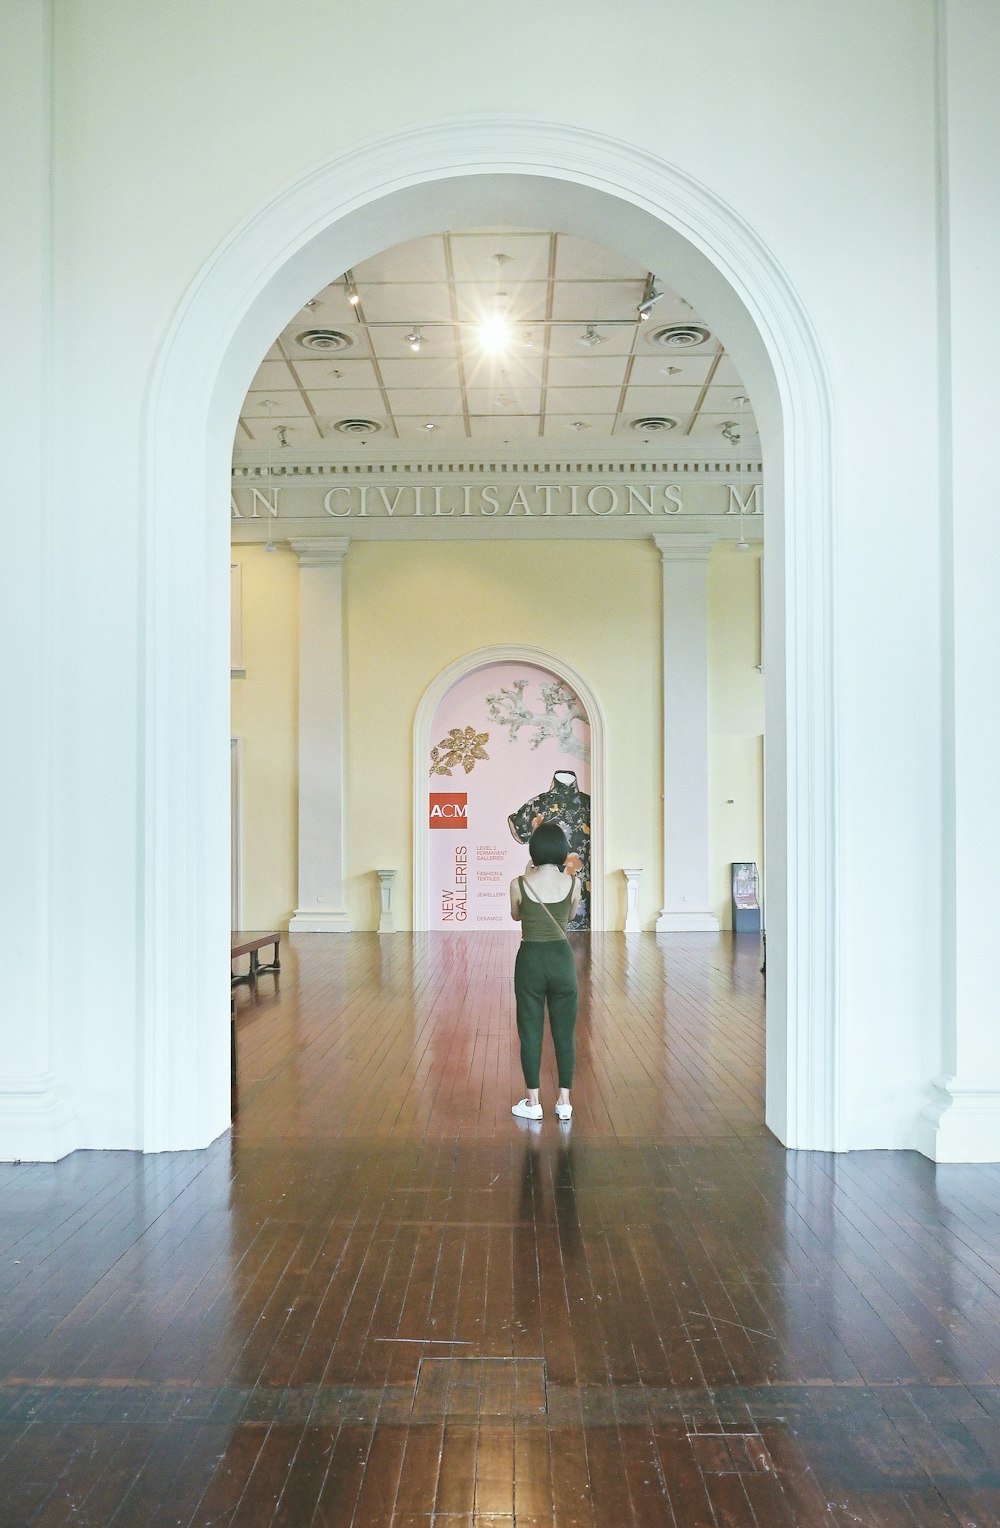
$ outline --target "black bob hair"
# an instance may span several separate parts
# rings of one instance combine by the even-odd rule
[[[562,868],[570,851],[567,837],[557,822],[546,822],[539,825],[531,835],[529,842],[529,853],[534,866],[550,864]]]

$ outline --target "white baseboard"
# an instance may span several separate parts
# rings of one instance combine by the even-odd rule
[[[707,932],[718,933],[721,929],[720,919],[708,912],[680,912],[663,910],[658,916],[655,926],[656,933]]]
[[[0,1079],[0,1162],[45,1162],[56,1161],[77,1149],[80,1144],[78,1122],[53,1079],[38,1080],[27,1084]]]
[[[934,1079],[939,1097],[920,1112],[918,1141],[920,1151],[932,1160],[942,1163],[1000,1162],[1000,1083],[966,1083],[950,1074]]]
[[[326,910],[296,911],[289,922],[289,933],[349,933],[353,929],[348,915],[344,910],[327,909]]]

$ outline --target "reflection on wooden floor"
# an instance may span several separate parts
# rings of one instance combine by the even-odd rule
[[[313,1524],[349,1528],[711,1525],[994,1524],[1000,1521],[1000,1170],[935,1166],[912,1153],[786,1154],[761,1125],[762,1003],[756,948],[721,937],[595,936],[578,947],[583,999],[573,1125],[518,1125],[508,1113],[521,1088],[511,1021],[511,937],[482,935],[300,936],[280,974],[239,995],[240,1116],[234,1133],[205,1152],[158,1157],[83,1152],[58,1165],[0,1168],[0,1524]]]

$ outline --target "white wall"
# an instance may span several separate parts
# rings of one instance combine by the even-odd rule
[[[139,732],[143,466],[140,428],[157,347],[190,282],[240,221],[296,176],[365,136],[464,113],[529,111],[637,143],[709,186],[753,225],[801,297],[828,365],[836,402],[841,987],[847,1092],[858,1078],[892,1078],[858,1093],[845,1121],[847,1145],[906,1145],[939,1050],[941,762],[932,739],[940,727],[939,563],[935,493],[936,416],[935,367],[934,17],[930,0],[845,0],[835,8],[812,0],[625,1],[614,8],[572,0],[510,4],[490,18],[489,47],[459,0],[412,8],[381,0],[347,10],[322,1],[61,0],[55,18],[54,400],[44,422],[53,474],[51,557],[25,565],[24,603],[44,607],[54,646],[50,917],[52,994],[59,1027],[57,1070],[72,1088],[82,1144],[128,1147],[139,1142],[136,894],[142,878]],[[24,616],[24,663],[37,645],[37,625]],[[174,533],[200,538],[178,501]],[[316,79],[315,59],[332,61],[335,89]]]

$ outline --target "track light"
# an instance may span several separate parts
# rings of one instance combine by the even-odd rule
[[[418,328],[414,327],[406,336],[406,340],[412,352],[419,353],[422,343],[422,337]]]
[[[654,279],[651,274],[648,278],[641,302],[637,306],[637,311],[640,321],[647,321],[654,305],[664,294],[656,289]]]
[[[584,332],[580,337],[580,343],[592,348],[604,343],[604,337],[596,331],[595,327],[592,323],[587,325]]]

